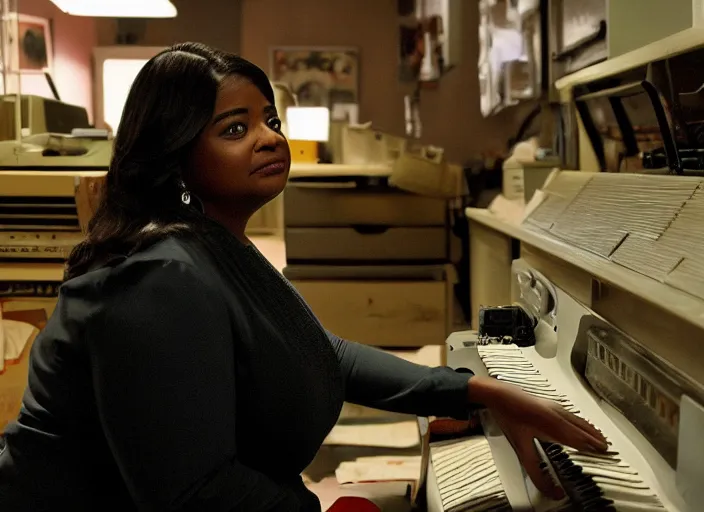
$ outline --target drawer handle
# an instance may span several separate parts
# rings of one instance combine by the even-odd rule
[[[385,233],[389,228],[388,226],[380,225],[352,225],[351,227],[358,233],[364,235],[377,235]]]

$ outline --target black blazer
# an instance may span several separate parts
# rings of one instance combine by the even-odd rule
[[[233,242],[219,261],[200,241],[174,236],[130,257],[123,257],[62,285],[57,308],[31,349],[29,383],[18,420],[10,425],[0,443],[0,509],[14,512],[54,510],[304,511],[320,509],[317,498],[304,488],[299,475],[312,459],[338,417],[343,400],[387,410],[414,414],[462,417],[467,413],[467,376],[445,368],[432,369],[409,363],[369,347],[341,340],[324,329],[294,289],[254,247]]]

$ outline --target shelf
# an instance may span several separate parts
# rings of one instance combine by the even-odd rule
[[[689,28],[675,34],[654,42],[635,50],[588,67],[559,79],[554,83],[558,91],[568,93],[574,86],[597,80],[665,58],[674,56],[688,51],[695,48],[704,46],[704,28]]]
[[[629,292],[635,296],[668,312],[704,330],[704,301],[694,296],[614,263],[599,256],[574,247],[556,238],[530,227],[520,226],[503,221],[485,209],[468,208],[465,213],[469,219],[525,243],[586,272],[602,282],[611,284]]]

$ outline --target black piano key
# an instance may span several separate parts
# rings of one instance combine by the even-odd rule
[[[604,498],[601,490],[589,475],[584,474],[582,468],[571,460],[568,454],[561,445],[553,443],[543,443],[542,446],[554,471],[570,502],[572,509],[581,512],[611,511],[615,510],[612,501]]]

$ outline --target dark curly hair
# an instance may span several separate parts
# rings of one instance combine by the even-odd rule
[[[223,79],[230,76],[241,76],[252,82],[273,105],[274,93],[266,74],[258,67],[243,58],[196,43],[182,43],[173,46],[157,55],[147,62],[135,79],[128,96],[114,142],[114,149],[100,204],[89,224],[86,239],[75,247],[68,259],[66,279],[73,278],[106,261],[113,255],[129,255],[148,245],[177,232],[196,229],[208,223],[204,216],[191,206],[185,205],[180,201],[182,176],[192,146],[212,117],[218,89]]]

